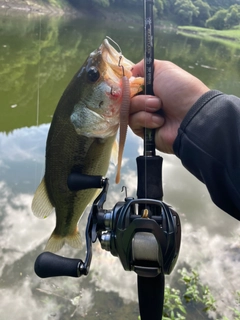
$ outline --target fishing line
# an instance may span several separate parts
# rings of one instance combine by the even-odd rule
[[[36,124],[38,127],[39,123],[39,116],[40,98],[40,68],[41,50],[41,16],[40,14],[39,21],[39,28],[38,47],[38,53],[39,57],[38,66],[37,86],[37,94],[36,111]]]
[[[130,103],[130,88],[129,79],[124,74],[124,66],[119,66],[122,67],[123,74],[122,81],[122,102],[120,108],[120,119],[119,140],[119,147],[118,156],[117,173],[115,181],[117,183],[119,183],[120,179],[120,175],[122,159],[123,155],[124,147],[126,139],[128,126],[128,122]],[[120,60],[119,63],[120,65]]]
[[[119,55],[122,56],[122,51],[118,43],[113,40],[113,39],[108,36],[105,37],[110,40],[112,43],[116,45],[119,50]],[[119,62],[120,64],[120,61]]]
[[[38,59],[37,78],[37,90],[36,109],[36,125],[38,128],[39,124],[39,119],[40,101],[40,68],[41,50],[41,32],[42,28],[41,19],[41,14],[39,17],[39,23],[38,42]],[[41,178],[40,179],[38,178],[37,180],[37,174],[38,170],[37,165],[37,161],[35,164],[35,185],[37,181],[37,186],[39,183],[40,180],[41,182]],[[41,175],[42,177],[43,171],[44,170],[42,167],[42,171]]]

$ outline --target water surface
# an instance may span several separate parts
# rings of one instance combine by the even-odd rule
[[[62,278],[40,279],[34,274],[33,267],[35,259],[42,251],[55,223],[54,215],[43,221],[36,218],[31,211],[31,203],[33,195],[44,173],[45,145],[48,130],[54,110],[61,95],[71,79],[91,52],[98,47],[106,35],[118,42],[125,56],[136,63],[143,57],[142,27],[120,23],[107,24],[102,20],[68,20],[64,18],[25,17],[13,18],[7,16],[0,19],[0,95],[1,99],[0,138],[0,319],[28,319],[42,320],[47,319],[137,319],[139,313],[137,303],[136,274],[125,272],[117,258],[102,250],[98,244],[94,245],[93,259],[89,276],[78,279]],[[167,276],[167,282],[175,287],[179,277],[177,270],[183,266],[189,266],[198,270],[203,283],[208,284],[218,302],[218,310],[231,318],[229,307],[237,307],[233,296],[240,285],[239,232],[239,223],[216,207],[211,201],[204,185],[198,181],[182,167],[180,162],[175,156],[163,155],[164,159],[163,171],[164,199],[179,212],[182,224],[182,245],[178,264],[171,276]],[[201,79],[210,87],[232,94],[238,94],[240,82],[240,45],[228,46],[215,41],[208,42],[179,35],[174,31],[156,28],[155,35],[155,58],[172,60]],[[106,208],[112,208],[115,203],[124,199],[124,195],[121,191],[122,185],[127,186],[129,195],[136,197],[136,169],[135,158],[142,153],[142,141],[129,131],[124,157],[124,165],[120,185],[114,185],[115,168],[112,164],[109,169],[110,187]],[[59,254],[85,259],[84,249],[80,252],[65,246]],[[189,307],[187,319],[207,319],[211,317]],[[87,217],[87,213],[80,222],[80,229],[83,235]]]

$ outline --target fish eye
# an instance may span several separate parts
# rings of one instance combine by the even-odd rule
[[[90,67],[87,74],[88,78],[89,81],[91,82],[95,82],[99,79],[100,75],[100,74],[97,68],[93,66],[91,67]]]

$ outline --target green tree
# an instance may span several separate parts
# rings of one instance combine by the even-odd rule
[[[227,28],[231,28],[232,27],[240,24],[240,5],[234,4],[236,5],[232,5],[228,10],[228,12],[225,18],[225,24]]]
[[[188,25],[192,23],[193,17],[197,17],[199,15],[199,11],[197,7],[193,4],[191,0],[176,0],[175,5],[175,12],[178,16],[178,22],[181,24],[186,24]]]
[[[236,4],[240,4],[240,0],[206,0],[206,1],[209,5],[214,11],[217,11],[221,9],[226,9],[230,7],[232,5]]]
[[[155,0],[155,6],[157,14],[157,16],[161,16],[163,13],[165,5],[165,0]]]
[[[223,9],[218,11],[217,11],[213,16],[206,21],[206,26],[209,28],[220,30],[224,29],[225,27],[225,23],[228,11],[229,10]]]
[[[211,16],[210,12],[211,8],[210,8],[209,4],[201,0],[196,0],[192,3],[198,8],[199,13],[197,17],[195,16],[193,16],[193,22],[192,20],[193,25],[199,26],[201,27],[205,27],[206,22]]]
[[[164,9],[164,13],[168,15],[172,13],[175,9],[175,1],[177,0],[168,0],[165,5]]]

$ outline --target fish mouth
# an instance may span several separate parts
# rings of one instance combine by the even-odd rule
[[[105,38],[102,43],[100,48],[101,48],[103,60],[110,66],[119,77],[121,77],[124,75],[128,77],[129,79],[132,75],[132,74],[131,70],[134,65],[131,61],[127,59],[123,56],[121,51],[119,52],[110,44],[107,38]],[[113,40],[109,38],[112,42],[118,46]]]

